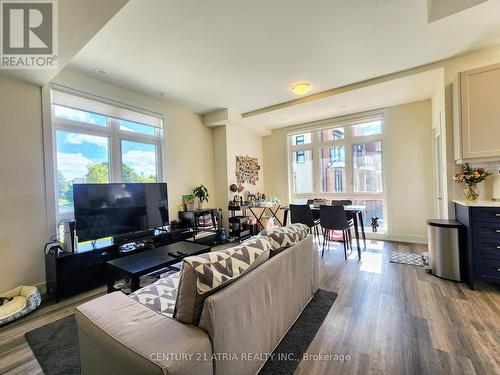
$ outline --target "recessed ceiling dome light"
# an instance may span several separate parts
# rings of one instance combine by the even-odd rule
[[[293,84],[290,88],[290,89],[294,94],[299,95],[299,96],[304,95],[310,91],[312,87],[313,86],[309,83],[307,82],[298,82],[300,83]]]
[[[97,74],[98,75],[102,76],[106,76],[109,75],[109,72],[106,70],[102,68],[96,68],[95,70]]]

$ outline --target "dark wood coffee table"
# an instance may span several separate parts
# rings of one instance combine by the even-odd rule
[[[130,287],[132,293],[140,287],[140,277],[169,267],[177,263],[186,257],[205,253],[211,250],[210,246],[195,243],[187,241],[182,241],[175,243],[116,259],[107,262],[108,284],[107,282],[108,293],[116,290],[114,287],[115,280],[118,275],[130,277],[131,282]]]

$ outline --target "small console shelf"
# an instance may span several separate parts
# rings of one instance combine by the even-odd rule
[[[249,218],[246,214],[246,210],[249,208],[247,205],[243,205],[233,206],[228,206],[228,211],[231,212],[231,216],[229,218],[229,237],[240,241],[249,237],[251,234],[248,223]],[[236,215],[237,212],[241,212],[243,215]]]

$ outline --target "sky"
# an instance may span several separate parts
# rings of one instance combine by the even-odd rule
[[[95,136],[86,134],[72,133],[58,130],[56,133],[57,151],[57,161],[58,169],[65,176],[66,180],[71,181],[77,178],[84,178],[87,172],[87,166],[93,163],[108,162],[109,149],[107,137]],[[122,161],[132,167],[138,174],[147,177],[151,175],[156,175],[156,145],[129,141],[122,141]]]
[[[88,166],[94,163],[109,162],[109,137],[77,133],[58,130],[56,134],[57,154],[57,163],[58,169],[69,182],[76,178],[83,179],[86,175]],[[151,175],[156,175],[156,146],[151,144],[122,140],[122,162],[133,168],[137,174],[147,177]],[[93,126],[106,127],[109,121],[106,116],[54,104],[55,117],[89,124]],[[155,135],[156,131],[153,127],[125,120],[119,120],[120,130],[149,135]]]

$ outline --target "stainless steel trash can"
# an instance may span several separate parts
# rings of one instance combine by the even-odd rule
[[[461,272],[461,247],[463,242],[461,240],[464,227],[460,222],[453,220],[443,220],[436,219],[427,221],[428,227],[428,236],[429,262],[432,274],[444,278],[457,281],[462,281]]]

